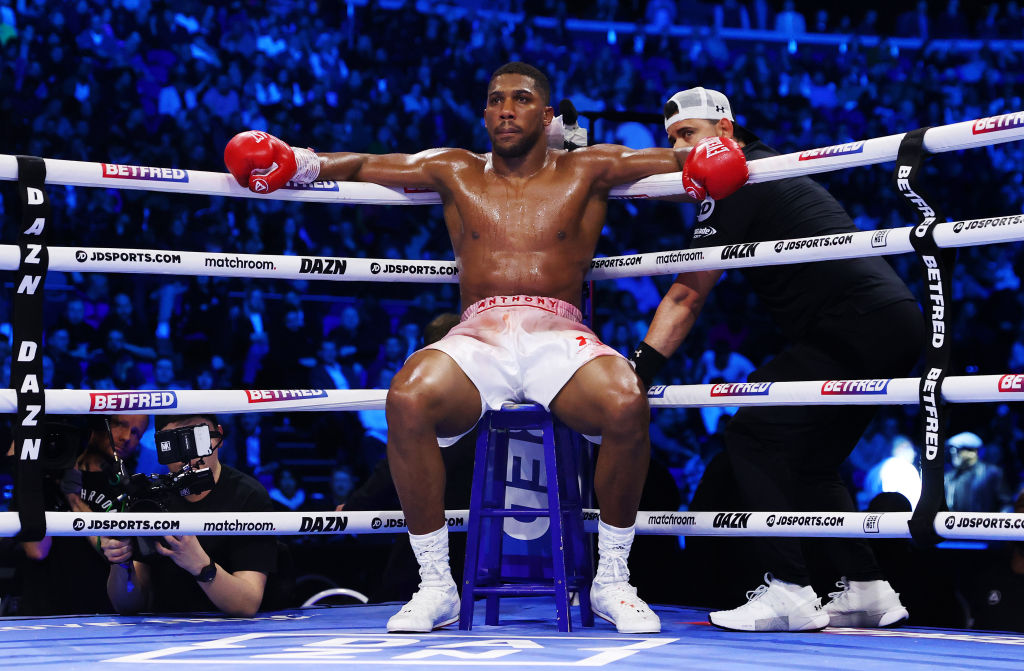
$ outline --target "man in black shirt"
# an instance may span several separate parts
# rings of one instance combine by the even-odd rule
[[[779,381],[884,378],[906,375],[918,359],[925,332],[921,312],[911,292],[883,259],[874,257],[743,269],[741,271],[788,341],[783,351],[749,375],[749,381]],[[725,427],[725,446],[745,505],[751,510],[856,511],[838,470],[857,442],[876,410],[863,406],[743,407]],[[799,539],[757,539],[758,558],[771,573],[744,607],[711,613],[710,622],[725,629],[766,631],[819,629],[825,626],[888,626],[908,616],[864,541],[826,540],[830,558],[843,577],[841,593],[823,608],[813,589]],[[805,176],[742,186],[735,194],[717,201],[709,197],[701,202],[692,246],[704,247],[852,232],[857,231],[847,213],[825,189]],[[779,154],[735,122],[728,99],[719,92],[697,87],[674,94],[665,105],[666,130],[675,148],[690,146],[696,151],[711,151],[720,144],[738,143],[749,161]],[[724,271],[687,272],[678,276],[659,306],[648,332],[632,356],[639,376],[649,385],[656,371],[687,337],[705,300]]]
[[[267,578],[276,568],[277,550],[273,536],[180,536],[154,537],[157,556],[134,558],[131,540],[122,538],[101,538],[101,544],[105,556],[111,565],[107,583],[108,596],[119,613],[208,611],[214,608],[233,616],[250,616],[257,612],[263,599]],[[182,497],[175,495],[165,498],[169,512],[267,512],[273,510],[267,492],[255,479],[229,466],[220,464],[216,451],[223,441],[223,430],[213,415],[186,415],[182,416],[157,416],[156,429],[161,431],[205,424],[209,426],[214,450],[212,454],[193,461],[192,467],[209,467],[215,483],[212,489]],[[172,473],[180,471],[184,464],[172,463],[167,466]]]

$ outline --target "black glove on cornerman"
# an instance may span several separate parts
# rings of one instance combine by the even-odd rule
[[[634,367],[636,373],[643,383],[645,388],[649,388],[652,384],[654,378],[664,367],[667,362],[667,358],[644,341],[641,341],[638,345],[631,353],[629,359],[630,364]]]

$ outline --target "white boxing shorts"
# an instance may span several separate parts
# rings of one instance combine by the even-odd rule
[[[489,297],[474,304],[465,310],[459,323],[440,340],[424,348],[438,350],[450,356],[475,385],[481,397],[481,418],[486,411],[500,409],[504,403],[533,401],[548,410],[550,403],[569,380],[583,365],[600,356],[622,356],[619,352],[602,343],[590,328],[583,324],[580,312],[576,307],[559,299],[521,295]],[[465,434],[451,437],[439,437],[438,442],[443,448],[452,445]]]

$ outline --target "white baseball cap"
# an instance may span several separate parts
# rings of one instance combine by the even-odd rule
[[[673,102],[677,106],[678,111],[665,119],[665,126],[666,130],[675,123],[685,119],[711,119],[716,120],[726,118],[735,123],[731,109],[731,105],[727,97],[719,91],[697,87],[677,92],[671,96],[666,103]]]
[[[951,437],[946,444],[948,448],[961,449],[968,449],[977,450],[983,447],[983,441],[977,434],[970,432],[961,432]]]

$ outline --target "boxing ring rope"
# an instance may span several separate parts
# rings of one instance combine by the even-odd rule
[[[87,248],[46,248],[51,269],[317,279],[373,280],[410,278],[416,281],[452,282],[457,271],[453,262],[287,257]],[[386,390],[288,390],[148,391],[44,390],[47,411],[70,414],[123,412],[133,414],[182,414],[194,403],[206,412],[367,409],[382,407]],[[825,260],[912,251],[909,228],[731,245],[723,247],[594,259],[590,279]],[[93,535],[96,530],[116,529],[120,535],[161,535],[171,528],[181,533],[366,533],[404,530],[404,518],[398,510],[311,515],[299,513],[222,514],[158,514],[44,513],[49,533],[56,535]],[[695,535],[744,535],[909,538],[910,513],[678,512],[638,512],[638,532]],[[649,391],[651,406],[670,407],[718,405],[875,404],[920,403],[917,378],[887,380],[744,383],[655,387]],[[44,159],[47,183],[262,198],[237,185],[229,174]],[[778,156],[751,162],[749,184],[895,160],[906,133]],[[291,186],[268,197],[286,200],[372,204],[432,204],[440,201],[434,192],[353,183],[320,182],[302,187]],[[936,153],[1024,139],[1024,111],[928,129],[924,134],[924,149]],[[963,514],[942,512],[934,517],[936,535],[991,540],[1022,537],[1024,514]],[[1022,239],[1020,214],[935,225],[937,246],[952,247]],[[1024,376],[1011,374],[944,378],[940,396],[950,402],[1024,400]],[[679,173],[669,173],[619,187],[611,192],[614,198],[647,198],[681,194]],[[0,269],[17,270],[21,263],[19,246],[0,246]],[[0,179],[19,179],[17,157],[0,154]],[[11,535],[21,530],[19,513],[0,513],[0,533]],[[20,411],[18,395],[14,390],[0,390],[0,410]],[[464,511],[449,511],[449,525],[457,531],[464,522]],[[588,510],[585,521],[591,532],[596,526],[597,512]],[[24,247],[29,258],[43,247],[29,244]]]
[[[343,411],[380,410],[384,408],[387,389],[196,390],[130,390],[48,389],[45,393],[47,411],[57,414],[118,414],[175,415],[194,413],[230,414],[256,412]],[[919,378],[720,383],[691,385],[655,385],[648,391],[651,407],[672,408],[727,406],[855,405],[897,405],[918,403]],[[1024,374],[949,376],[944,379],[939,391],[943,400],[952,403],[1003,402],[1024,401]],[[0,389],[0,414],[17,412],[17,395],[14,389]]]
[[[418,283],[457,283],[458,269],[455,261],[354,258],[243,254],[89,247],[48,247],[50,270],[73,272],[109,272],[297,280],[360,281],[410,281]],[[904,227],[692,249],[670,250],[593,259],[586,279],[595,280],[786,264],[913,252],[910,227]],[[936,241],[940,247],[949,248],[1024,240],[1024,213],[1000,217],[966,220],[936,224]],[[16,245],[0,245],[0,270],[18,270],[20,262],[20,248]]]
[[[385,187],[373,184],[350,182],[316,182],[305,186],[290,185],[271,194],[258,195],[240,186],[230,174],[181,169],[73,161],[46,158],[47,183],[56,184],[224,196],[333,203],[392,205],[440,204],[439,195],[430,190]],[[749,184],[892,161],[896,159],[898,149],[907,133],[893,135],[802,151],[756,160],[749,163]],[[978,147],[1024,139],[1024,110],[929,128],[924,137],[924,148],[932,154]],[[611,199],[642,199],[683,194],[680,172],[649,177],[611,189]],[[0,154],[0,180],[15,180],[19,177],[16,156]]]
[[[46,512],[47,533],[54,536],[137,535],[307,535],[404,533],[407,529],[402,511],[344,511],[201,513],[116,513]],[[635,533],[649,535],[868,538],[906,539],[911,537],[907,524],[913,514],[906,512],[887,512],[883,513],[766,511],[756,512],[661,511],[638,511]],[[934,530],[945,539],[999,540],[1018,540],[1024,532],[1024,514],[942,512],[935,517]],[[445,510],[446,522],[451,532],[466,532],[467,509]],[[21,529],[17,512],[0,512],[0,537],[14,535]],[[584,509],[584,531],[596,532],[599,510]],[[532,519],[527,510],[521,519]]]

